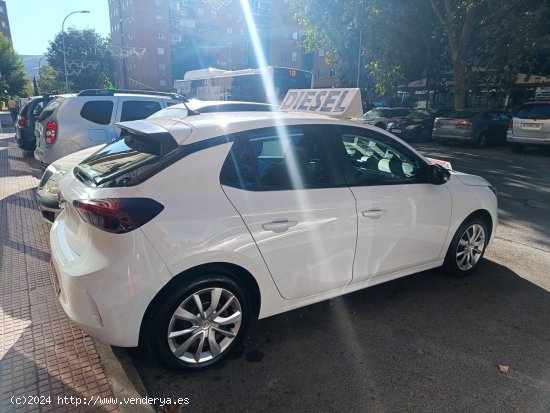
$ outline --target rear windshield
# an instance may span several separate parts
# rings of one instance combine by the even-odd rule
[[[454,111],[447,116],[445,116],[449,118],[460,119],[469,119],[475,117],[480,112],[470,111]]]
[[[85,178],[98,185],[115,177],[118,173],[123,172],[151,161],[159,156],[148,153],[139,151],[134,149],[129,146],[126,139],[119,139],[105,147],[80,163],[78,168]]]
[[[521,119],[542,119],[540,120],[550,119],[550,104],[528,104],[522,106],[518,111],[515,117]]]
[[[83,161],[74,168],[74,175],[81,181],[92,186],[115,187],[132,186],[140,183],[162,170],[185,155],[187,147],[177,145],[175,141],[171,144],[158,139],[151,139],[149,135],[136,134],[123,129],[120,139],[109,144]]]
[[[54,98],[44,109],[36,121],[40,122],[51,116],[63,101],[65,99],[61,97]]]

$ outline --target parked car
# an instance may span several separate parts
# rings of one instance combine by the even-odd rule
[[[51,101],[53,97],[48,95],[43,96],[35,96],[27,100],[19,112],[16,123],[16,133],[15,138],[18,145],[22,150],[34,151],[36,145],[36,141],[34,133],[35,124],[44,107]]]
[[[400,138],[406,141],[430,141],[432,138],[432,131],[435,118],[441,116],[450,112],[452,110],[446,109],[439,109],[435,110],[431,109],[415,109],[399,120],[388,122],[386,129]]]
[[[550,146],[550,97],[549,100],[541,101],[537,101],[525,104],[520,107],[514,116],[509,122],[507,134],[507,141],[510,145],[510,149],[515,152],[522,152],[526,146]]]
[[[40,181],[36,191],[36,196],[38,207],[45,221],[51,224],[60,212],[59,199],[59,180],[66,172],[85,159],[106,145],[101,144],[70,154],[51,163],[46,169]]]
[[[59,183],[63,207],[50,232],[53,277],[58,298],[67,315],[93,337],[116,346],[143,346],[162,364],[178,371],[197,371],[217,364],[239,345],[253,319],[263,318],[417,272],[444,265],[453,276],[466,276],[478,266],[497,225],[497,198],[490,184],[481,177],[453,172],[433,164],[408,145],[381,129],[344,119],[336,119],[319,113],[345,117],[346,100],[358,102],[347,90],[319,90],[302,112],[212,113],[183,117],[176,123],[161,116],[120,124],[123,138],[109,144],[64,174]]]
[[[353,119],[355,120],[359,120],[366,124],[373,125],[382,129],[386,129],[388,123],[393,122],[407,115],[410,111],[408,108],[400,107],[391,108],[387,107],[378,107],[371,110],[363,114],[363,117],[359,119]]]
[[[119,132],[114,126],[115,122],[143,119],[165,107],[183,102],[184,98],[178,95],[168,93],[144,91],[132,91],[98,90],[83,90],[79,94],[60,95],[55,97],[44,110],[39,118],[35,129],[36,141],[35,158],[45,166],[67,155],[89,147],[113,141],[118,137]]]
[[[453,141],[458,141],[469,142],[479,147],[485,147],[491,143],[506,142],[506,133],[510,117],[506,113],[491,109],[464,109],[455,111],[444,117],[437,117],[434,122],[432,134],[433,139],[438,142]]]
[[[59,191],[59,180],[63,174],[105,145],[97,145],[63,157],[52,163],[47,167],[37,188],[36,195],[38,206],[45,221],[51,224],[59,213],[60,209],[58,197]],[[189,115],[189,110],[193,116],[200,113],[221,112],[254,111],[272,111],[277,109],[277,106],[263,103],[249,102],[217,101],[204,101],[192,99],[185,103],[174,105],[161,110],[153,114],[150,118],[173,118],[179,120],[184,117]]]

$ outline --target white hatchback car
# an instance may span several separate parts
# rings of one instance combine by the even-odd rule
[[[124,139],[111,143],[66,173],[60,181],[63,209],[51,230],[52,268],[59,299],[68,316],[95,338],[117,346],[145,346],[160,363],[178,371],[200,370],[221,361],[243,338],[251,319],[266,317],[417,272],[444,265],[451,274],[464,277],[477,267],[497,226],[497,198],[491,185],[481,177],[452,172],[431,163],[407,144],[378,128],[317,114],[270,112],[202,114],[181,119],[158,117],[120,124]],[[342,100],[326,93],[301,104],[301,110],[342,108]]]

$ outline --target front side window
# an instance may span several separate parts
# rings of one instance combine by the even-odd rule
[[[155,113],[161,109],[160,103],[153,101],[125,101],[123,103],[120,121],[128,121],[144,119]]]
[[[80,116],[85,119],[89,121],[97,124],[106,125],[110,124],[114,105],[112,101],[101,101],[98,100],[94,101],[90,101],[85,103],[82,108],[80,112]]]
[[[391,144],[383,137],[374,132],[353,130],[343,132],[339,138],[345,148],[345,166],[350,171],[348,179],[350,185],[378,185],[414,183],[419,181],[421,165],[420,161],[407,154],[400,148]]]
[[[321,136],[314,127],[288,127],[283,130],[267,129],[248,132],[237,140],[229,154],[222,170],[222,183],[231,186],[243,189],[265,191],[331,187],[332,181],[327,155]]]

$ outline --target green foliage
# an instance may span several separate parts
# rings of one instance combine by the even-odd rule
[[[108,83],[113,83],[114,61],[110,51],[110,42],[108,38],[104,38],[92,29],[77,30],[70,28],[64,33],[58,33],[50,45],[46,54],[49,64],[55,73],[57,80],[65,82],[65,71],[63,42],[65,43],[66,59],[67,60],[69,88],[74,91],[91,88],[101,88]],[[58,85],[51,86],[59,90]]]
[[[342,85],[354,86],[360,54],[361,87],[372,87],[380,94],[388,94],[402,84],[423,78],[433,83],[448,72],[453,71],[455,84],[455,104],[459,107],[465,103],[466,92],[474,87],[489,83],[504,90],[513,87],[518,72],[547,75],[550,70],[550,62],[541,51],[550,44],[550,0],[524,1],[506,0],[290,0],[302,30],[303,46],[308,52],[323,46],[331,50],[326,55],[331,62],[340,65],[339,77]],[[358,41],[361,33],[361,47]]]
[[[12,43],[0,33],[0,96],[3,101],[10,96],[17,96],[21,97],[25,96],[29,96],[27,87],[30,81],[24,71],[23,63],[21,58],[13,49]]]
[[[38,87],[40,94],[49,94],[60,93],[64,88],[64,80],[60,78],[54,69],[49,65],[41,66],[37,80]]]

